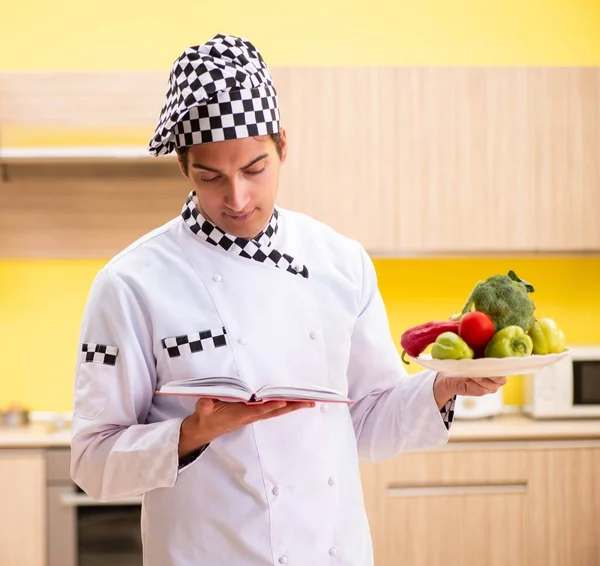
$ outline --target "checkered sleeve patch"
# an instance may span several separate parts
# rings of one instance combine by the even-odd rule
[[[206,330],[189,334],[162,339],[162,346],[170,358],[180,357],[183,353],[192,353],[201,352],[213,348],[219,348],[227,345],[227,332],[225,326],[217,329]]]
[[[456,400],[456,396],[455,396],[450,400],[440,409],[440,413],[445,426],[448,431],[453,423],[454,415],[454,411]]]
[[[117,347],[108,345],[92,343],[82,343],[81,360],[84,363],[96,363],[104,365],[114,366],[116,365],[116,361],[119,351]]]

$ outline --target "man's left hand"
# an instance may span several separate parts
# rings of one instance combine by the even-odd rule
[[[446,377],[438,373],[433,387],[435,400],[440,409],[450,400],[456,395],[473,396],[481,396],[494,393],[507,382],[507,377],[460,378]]]

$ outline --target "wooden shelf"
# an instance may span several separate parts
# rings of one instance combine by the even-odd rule
[[[0,149],[0,163],[10,164],[15,163],[25,163],[30,164],[41,163],[46,164],[72,162],[102,162],[125,161],[149,161],[157,159],[149,154],[147,149],[143,147],[49,147],[15,148]],[[175,159],[175,153],[159,157],[171,160]]]

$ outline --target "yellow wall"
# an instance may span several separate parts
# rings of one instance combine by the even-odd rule
[[[231,33],[248,37],[258,46],[270,65],[371,65],[375,64],[476,65],[596,65],[600,60],[600,2],[596,0],[376,0],[305,0],[298,2],[279,0],[262,0],[258,3],[245,0],[184,0],[168,3],[158,0],[105,0],[100,4],[78,0],[6,0],[0,19],[0,70],[166,70],[184,48],[207,39],[215,33]]]
[[[0,392],[0,408],[14,401],[23,403],[36,410],[70,410],[72,385],[77,354],[77,344],[80,319],[92,280],[104,261],[6,261],[0,263],[0,374],[2,381]],[[512,269],[536,286],[535,298],[538,315],[553,317],[564,329],[570,343],[600,343],[600,297],[597,290],[600,279],[600,259],[555,259],[470,260],[466,259],[410,260],[376,260],[381,289],[389,314],[391,331],[397,344],[405,328],[430,320],[447,318],[461,308],[475,282],[482,277]],[[505,399],[508,404],[518,404],[521,392],[516,381],[505,388]],[[417,371],[417,367],[411,364],[409,371]]]

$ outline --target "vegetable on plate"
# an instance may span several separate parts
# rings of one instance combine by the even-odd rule
[[[478,282],[472,291],[462,311],[446,320],[434,320],[406,330],[401,336],[402,360],[407,365],[406,355],[416,359],[431,345],[431,358],[441,360],[520,357],[561,353],[566,350],[565,335],[553,319],[535,317],[535,305],[530,295],[535,291],[534,286],[517,276],[512,269],[507,274],[496,274]]]
[[[459,323],[455,321],[431,321],[411,328],[404,332],[401,338],[401,345],[403,349],[402,356],[402,362],[409,364],[405,357],[407,354],[415,359],[444,332],[458,332],[459,327]]]
[[[448,360],[446,359],[472,359],[474,356],[474,352],[464,340],[457,334],[453,332],[444,332],[438,337],[433,345],[431,352],[432,359]]]
[[[495,331],[495,326],[491,318],[485,313],[477,311],[472,311],[461,317],[458,334],[470,347],[476,350],[485,347],[494,335]]]
[[[518,357],[522,357],[531,355],[533,350],[533,343],[531,337],[519,326],[513,325],[504,328],[496,333],[487,346],[485,352],[485,357],[492,358]]]
[[[563,332],[557,325],[555,321],[549,318],[542,318],[537,320],[529,331],[529,334],[533,342],[533,354],[540,355],[545,355],[549,354],[560,353],[565,350],[565,336]]]
[[[489,316],[495,325],[495,330],[499,331],[506,327],[516,325],[527,331],[532,327],[535,321],[534,314],[535,305],[528,294],[535,291],[532,285],[521,279],[511,270],[507,275],[499,274],[493,275],[483,281],[478,282],[468,299],[461,313],[451,318],[460,320],[470,312],[474,306],[475,311],[483,312]]]

